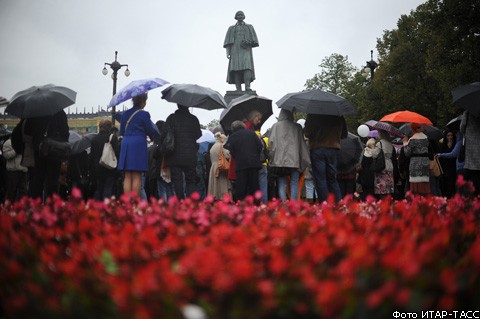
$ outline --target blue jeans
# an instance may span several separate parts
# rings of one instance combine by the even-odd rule
[[[306,199],[313,199],[317,197],[314,183],[313,179],[305,179],[304,183],[305,187],[305,195]]]
[[[337,172],[337,166],[339,150],[332,148],[319,148],[310,150],[310,154],[313,176],[318,197],[319,202],[324,202],[327,198],[329,193],[333,193],[337,203],[341,198],[341,193],[339,185],[336,178]]]
[[[145,188],[146,178],[146,176],[144,172],[142,172],[141,182],[140,197],[141,199],[148,200]]]
[[[297,169],[292,168],[291,170],[290,168],[290,200],[298,200],[298,183],[300,175],[300,174]],[[287,180],[287,176],[282,176],[277,178],[278,191],[280,199],[283,201],[287,200],[286,188]]]
[[[167,183],[163,178],[159,177],[157,180],[157,184],[158,194],[159,198],[163,198],[166,200],[175,195],[174,189],[172,183]]]
[[[262,202],[266,204],[268,203],[268,175],[267,166],[263,165],[262,164],[262,168],[259,171],[259,184],[260,190],[262,193]]]

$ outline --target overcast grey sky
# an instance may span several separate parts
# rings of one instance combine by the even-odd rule
[[[112,62],[117,50],[119,63],[129,64],[130,77],[125,77],[122,68],[118,77],[118,89],[137,79],[159,77],[173,83],[194,83],[212,88],[224,95],[227,90],[234,90],[234,86],[226,83],[227,60],[223,42],[228,27],[236,22],[234,16],[236,11],[243,10],[246,16],[245,22],[254,26],[261,46],[253,49],[256,77],[251,87],[260,95],[272,99],[274,104],[274,115],[278,114],[277,101],[285,94],[302,90],[307,79],[320,71],[319,65],[324,57],[337,53],[345,55],[354,66],[360,68],[370,57],[370,50],[375,50],[376,40],[387,30],[394,29],[400,16],[414,10],[424,0],[295,0],[244,0],[240,1],[222,0],[134,0],[0,0],[0,95],[9,99],[17,92],[34,85],[55,84],[70,87],[77,92],[76,104],[69,109],[90,112],[100,107],[106,108],[112,93],[111,69],[106,77],[101,72],[105,62]],[[146,110],[150,112],[154,121],[164,119],[176,109],[176,105],[161,99],[161,87],[150,92]],[[203,125],[220,116],[221,110],[208,111],[192,109]],[[273,115],[262,130],[276,122]]]

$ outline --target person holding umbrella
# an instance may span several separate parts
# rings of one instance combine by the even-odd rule
[[[59,191],[59,179],[62,160],[58,157],[52,156],[45,152],[40,152],[40,144],[48,145],[47,140],[53,140],[63,146],[68,145],[69,131],[67,116],[63,109],[75,103],[76,96],[76,92],[66,87],[49,84],[41,86],[33,86],[17,93],[13,97],[4,112],[17,116],[23,120],[21,128],[22,141],[24,148],[23,152],[22,165],[29,167],[29,182],[28,195],[35,198],[39,197],[43,199]],[[67,150],[63,148],[65,152],[61,155],[66,156]]]
[[[444,197],[451,198],[455,193],[455,188],[456,180],[457,176],[456,157],[449,157],[439,156],[440,162],[444,173],[442,177],[441,175],[440,182],[441,192]],[[439,154],[447,154],[451,153],[454,149],[456,145],[456,141],[455,132],[448,128],[444,133],[442,141],[439,144]],[[461,139],[458,143],[462,143]]]
[[[473,112],[467,110],[464,113],[460,126],[460,131],[465,138],[465,148],[464,175],[467,180],[472,181],[475,188],[475,194],[478,195],[480,191],[480,117],[475,116]]]
[[[235,195],[234,198],[236,201],[245,199],[246,196],[251,195],[253,196],[258,189],[259,191],[259,170],[262,166],[260,159],[260,154],[262,151],[263,146],[260,140],[254,131],[246,128],[245,124],[241,121],[234,121],[231,126],[232,133],[229,137],[224,147],[229,150],[231,155],[235,158],[235,173],[236,177],[234,191]]]
[[[147,140],[147,135],[153,140],[161,135],[152,121],[149,112],[142,110],[145,108],[148,97],[147,92],[137,95],[132,98],[133,106],[124,112],[121,117],[120,134],[123,138],[121,144],[120,154],[118,160],[118,170],[123,171],[124,175],[123,190],[125,194],[135,193],[139,196],[142,184],[142,172],[148,171]]]
[[[293,113],[282,108],[277,122],[272,126],[269,139],[269,163],[271,171],[275,171],[275,167],[279,171],[284,171],[277,178],[278,192],[280,199],[284,202],[287,198],[287,176],[290,176],[290,200],[298,200],[298,183],[301,173],[311,164],[307,145],[304,139],[302,126],[294,122]]]
[[[344,116],[317,114],[307,114],[304,131],[305,135],[309,140],[310,151],[310,155],[314,180],[319,202],[325,201],[329,193],[333,193],[337,202],[341,199],[341,191],[336,177],[337,173],[337,164],[340,147],[340,140],[347,137],[348,133]]]
[[[197,161],[197,153],[199,146],[196,140],[203,136],[198,118],[189,112],[188,107],[177,103],[178,109],[167,117],[165,128],[172,130],[174,138],[174,148],[171,154],[166,155],[166,159],[171,171],[171,179],[173,183],[176,195],[179,200],[189,196],[196,191],[197,175],[196,171]]]
[[[58,159],[48,158],[41,155],[39,147],[42,141],[45,137],[55,137],[57,140],[67,142],[69,135],[69,128],[66,114],[62,109],[52,116],[29,118],[25,120],[25,135],[32,137],[32,142],[34,153],[34,165],[29,172],[29,186],[28,193],[30,197],[37,198],[46,198],[59,191],[59,182],[60,170],[62,161]]]

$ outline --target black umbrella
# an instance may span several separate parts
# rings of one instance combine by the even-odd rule
[[[430,139],[434,140],[438,140],[442,138],[443,134],[442,130],[434,126],[430,125],[426,125],[426,128],[424,132],[426,136]],[[409,123],[405,123],[399,127],[399,129],[405,136],[410,137],[413,135],[411,128]]]
[[[71,155],[79,154],[87,149],[92,146],[91,145],[92,139],[98,134],[96,133],[89,133],[84,136],[79,139],[76,138],[78,137],[73,137],[70,134],[69,140],[70,145],[71,143]],[[72,137],[72,138],[73,142],[70,141],[70,137]]]
[[[480,118],[480,82],[474,82],[472,83],[458,87],[452,90],[453,103],[462,108],[469,111],[473,115]]]
[[[208,110],[218,109],[227,107],[225,100],[221,94],[213,89],[194,84],[173,84],[162,91],[162,98],[170,102],[176,103],[184,106],[191,107],[202,108]]]
[[[8,100],[3,97],[0,96],[0,107],[4,107],[7,106],[9,102],[8,101]]]
[[[308,91],[303,91],[295,93],[291,93],[287,94],[278,101],[276,103],[279,108],[286,109],[295,112],[301,112],[311,114],[316,114],[340,116],[347,115],[353,115],[358,113],[355,107],[349,101],[342,97],[334,94],[316,89]]]
[[[349,132],[347,138],[341,140],[341,145],[339,157],[337,167],[337,172],[341,174],[345,174],[351,172],[354,167],[360,162],[362,153],[364,147],[359,137],[359,136]]]
[[[237,120],[245,120],[250,112],[256,110],[262,114],[262,118],[260,126],[273,114],[272,107],[272,100],[264,97],[253,95],[245,94],[241,96],[232,100],[229,104],[228,108],[223,111],[220,116],[220,123],[222,127],[225,132],[229,132],[232,130],[230,128],[232,123]]]
[[[73,130],[69,130],[69,136],[68,141],[71,145],[72,144],[80,140],[83,136],[79,133]]]
[[[7,130],[7,128],[3,125],[1,125],[0,128],[0,140],[6,140],[11,136],[12,132],[13,131]]]
[[[52,84],[48,84],[43,86],[34,86],[19,92],[14,95],[5,110],[5,113],[11,114],[19,117],[20,118],[31,118],[45,116],[51,116],[63,109],[75,103],[76,96],[76,92],[66,87],[58,86]]]
[[[374,120],[370,120],[364,123],[364,124],[371,128],[384,131],[395,137],[404,137],[405,135],[398,129],[392,125],[388,123],[378,121]]]
[[[462,119],[463,118],[463,114],[454,118],[447,123],[446,126],[451,129],[458,130]]]

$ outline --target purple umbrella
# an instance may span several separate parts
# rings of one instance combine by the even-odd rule
[[[132,98],[147,92],[150,90],[163,86],[170,83],[160,78],[150,78],[148,79],[136,80],[131,82],[126,86],[117,92],[112,98],[108,106],[108,108],[115,106]]]
[[[375,130],[381,130],[386,132],[393,136],[398,137],[404,137],[404,134],[398,129],[390,124],[387,123],[374,120],[370,120],[364,123],[364,124]]]

